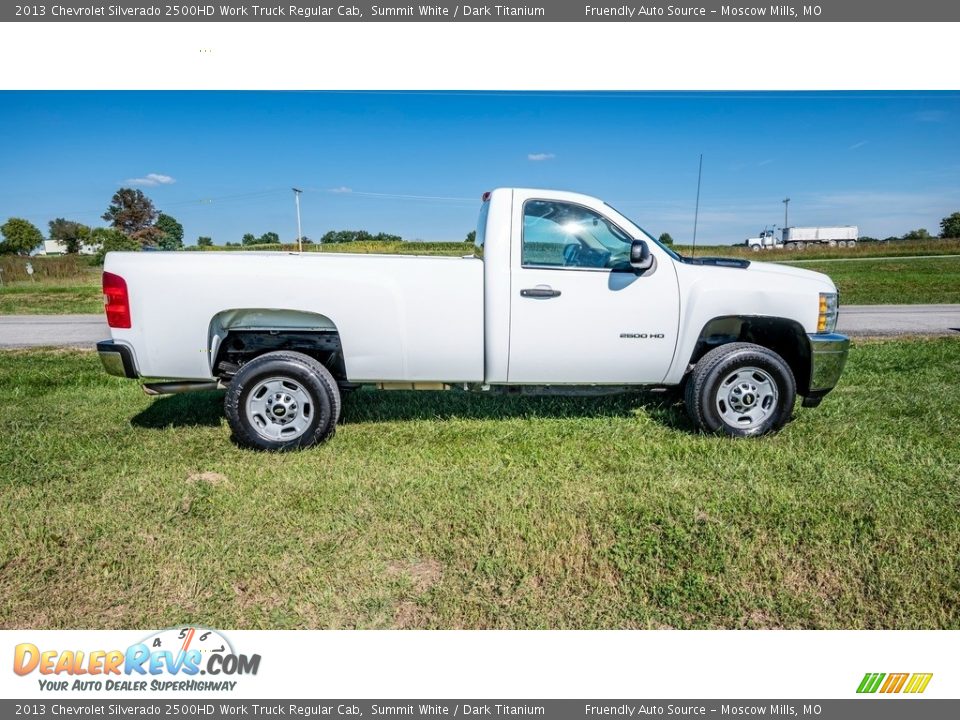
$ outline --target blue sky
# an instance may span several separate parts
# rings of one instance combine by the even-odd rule
[[[329,229],[363,229],[401,234],[405,239],[460,240],[474,225],[482,191],[499,186],[531,186],[575,190],[602,197],[655,235],[665,231],[682,243],[691,239],[699,153],[704,155],[698,242],[728,245],[784,220],[782,198],[790,196],[790,224],[858,224],[863,234],[885,237],[923,226],[936,233],[940,217],[960,209],[960,93],[900,92],[864,93],[448,93],[217,92],[0,92],[0,222],[11,216],[26,217],[46,231],[48,221],[58,216],[98,225],[113,192],[121,186],[138,186],[184,225],[188,244],[207,234],[217,242],[238,241],[244,232],[276,231],[286,241],[297,235],[292,186],[302,187],[303,234],[316,239]]]

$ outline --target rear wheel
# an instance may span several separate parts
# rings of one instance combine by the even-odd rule
[[[229,385],[225,399],[225,412],[236,439],[242,445],[260,450],[279,451],[305,448],[329,439],[334,434],[342,405],[337,383],[327,369],[317,360],[300,352],[280,351],[262,355],[242,366]]]
[[[793,373],[782,357],[767,348],[749,343],[731,343],[716,348],[705,355],[696,365],[688,378],[685,390],[685,403],[688,414],[697,426],[704,431],[738,437],[758,436],[779,430],[790,419],[796,396],[796,387]]]
[[[847,247],[852,248],[856,247],[857,242],[854,240],[850,240],[848,241],[847,242]]]

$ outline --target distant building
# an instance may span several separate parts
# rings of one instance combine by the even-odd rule
[[[67,254],[67,248],[63,243],[53,240],[44,240],[42,247],[35,254],[45,256],[55,256]],[[79,255],[94,255],[97,251],[96,245],[81,244],[79,251]]]

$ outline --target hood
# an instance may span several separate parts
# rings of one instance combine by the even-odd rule
[[[682,256],[678,259],[685,265],[692,266],[726,268],[742,270],[747,270],[752,273],[760,273],[772,275],[777,275],[822,283],[832,286],[833,282],[828,276],[822,273],[782,264],[766,262],[756,262],[744,259],[717,257],[694,257]]]
[[[754,262],[750,264],[749,272],[754,272],[777,275],[819,282],[830,286],[834,285],[833,281],[825,274],[818,272],[781,264],[765,262]]]

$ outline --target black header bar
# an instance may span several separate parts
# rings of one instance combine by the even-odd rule
[[[156,3],[143,0],[104,2],[93,0],[62,0],[58,1],[0,5],[0,21],[9,22],[338,22],[807,22],[960,22],[960,3],[936,0],[823,0],[807,3],[775,4],[755,0],[634,3],[599,2],[578,0],[542,0],[535,2],[468,3],[439,0],[417,4],[403,4],[395,0],[340,2],[313,2],[306,0],[252,2],[237,0],[191,3]],[[803,48],[776,48],[777,52],[805,52]]]

